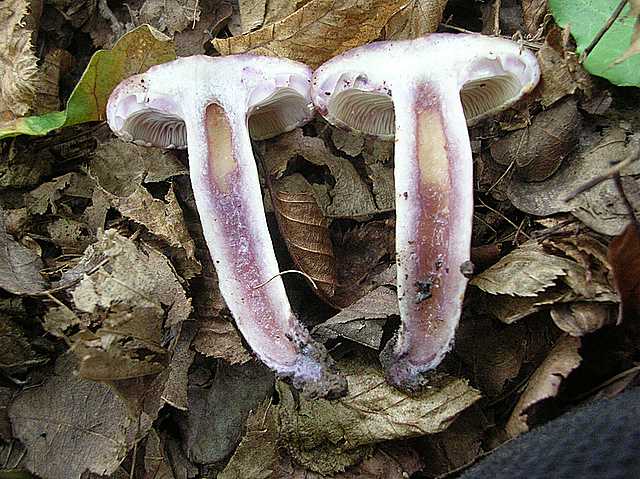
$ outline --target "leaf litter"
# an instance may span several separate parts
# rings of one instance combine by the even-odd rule
[[[0,31],[10,52],[1,62],[22,62],[39,97],[13,95],[22,110],[2,114],[2,135],[43,134],[67,124],[62,130],[38,139],[15,138],[0,142],[1,269],[0,326],[0,439],[7,467],[23,467],[42,477],[196,477],[301,478],[403,478],[417,472],[431,476],[446,474],[473,461],[511,436],[525,431],[594,392],[594,370],[608,392],[634,384],[633,365],[639,355],[631,318],[637,309],[638,290],[633,273],[637,238],[629,224],[640,204],[638,162],[633,160],[639,123],[625,93],[588,75],[606,42],[582,66],[572,43],[572,33],[584,50],[580,29],[559,29],[546,13],[547,1],[493,2],[490,9],[437,0],[347,2],[246,0],[235,3],[143,0],[127,3],[98,0],[76,8],[69,2],[32,2],[32,12],[16,1],[10,16],[0,8]],[[423,396],[405,396],[386,385],[375,357],[396,328],[393,144],[333,128],[318,118],[304,128],[255,145],[264,174],[267,215],[281,262],[310,275],[324,290],[316,291],[301,277],[284,278],[297,313],[317,338],[326,343],[350,379],[350,395],[338,401],[306,401],[256,362],[243,343],[220,294],[195,208],[185,154],[148,149],[114,140],[108,129],[84,123],[103,119],[105,98],[119,79],[179,55],[245,52],[277,54],[315,65],[348,48],[377,39],[402,39],[453,28],[520,35],[524,46],[537,50],[544,80],[535,93],[495,122],[486,122],[471,131],[477,179],[473,260],[479,268],[468,290],[456,344]],[[637,42],[631,37],[612,52],[612,74],[625,71]],[[624,29],[635,21],[636,9],[623,19]],[[78,49],[77,34],[94,44]],[[595,361],[593,348],[612,360]],[[291,204],[304,200],[304,208],[296,211]],[[65,103],[66,111],[46,114]],[[285,217],[299,219],[294,228]]]

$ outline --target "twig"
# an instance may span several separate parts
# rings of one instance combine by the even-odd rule
[[[298,270],[286,270],[278,273],[274,275],[270,278],[262,283],[256,286],[252,287],[253,290],[258,289],[264,286],[277,277],[284,275],[284,274],[295,273],[299,274],[303,276],[310,282],[314,289],[319,289],[315,282],[313,278],[306,273],[302,271]]]
[[[594,49],[601,39],[610,28],[617,19],[628,2],[628,0],[622,0],[607,21],[596,35],[589,45],[585,49],[581,54],[579,60],[580,63],[583,63],[592,50]]]

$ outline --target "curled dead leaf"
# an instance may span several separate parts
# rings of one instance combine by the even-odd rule
[[[506,425],[506,430],[511,438],[529,430],[528,420],[529,416],[527,410],[535,404],[547,398],[555,397],[558,393],[562,380],[567,378],[570,373],[580,365],[582,359],[578,351],[581,345],[581,339],[569,336],[563,336],[558,341],[547,357],[534,373],[528,383],[527,387],[516,405]]]

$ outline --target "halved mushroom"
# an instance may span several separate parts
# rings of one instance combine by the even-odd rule
[[[308,396],[337,397],[346,393],[346,380],[337,373],[333,362],[322,345],[315,342],[293,314],[281,278],[267,227],[257,169],[252,152],[250,133],[256,139],[267,138],[295,128],[311,119],[313,111],[309,96],[310,69],[290,60],[246,55],[214,58],[201,56],[183,58],[151,68],[147,72],[124,80],[113,92],[107,105],[107,119],[113,131],[121,137],[139,144],[169,148],[188,148],[192,186],[206,241],[218,274],[220,290],[243,336],[260,359],[281,376],[289,379]]]
[[[418,390],[424,383],[423,373],[438,366],[451,345],[459,318],[467,281],[465,274],[469,266],[473,206],[472,157],[467,126],[509,106],[535,87],[539,78],[539,69],[534,55],[512,41],[473,34],[434,34],[417,40],[375,43],[354,49],[327,62],[315,71],[312,82],[312,98],[318,111],[331,123],[383,138],[395,137],[396,247],[398,294],[402,323],[398,333],[386,346],[380,357],[389,381],[397,387],[409,391]]]

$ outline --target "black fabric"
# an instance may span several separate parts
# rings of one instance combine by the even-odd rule
[[[635,388],[612,399],[603,399],[564,415],[502,446],[485,459],[464,473],[460,479],[564,479],[631,479],[640,478],[640,388]]]

